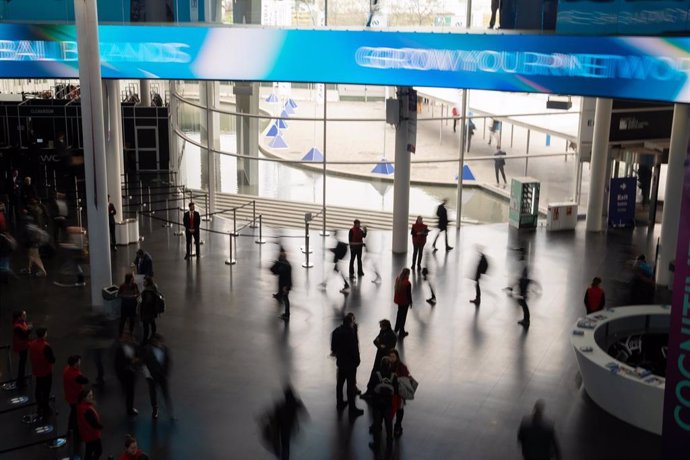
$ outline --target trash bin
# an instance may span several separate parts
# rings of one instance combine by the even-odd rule
[[[129,232],[129,227],[126,221],[121,222],[115,222],[115,240],[117,245],[127,245],[130,243]]]
[[[128,231],[129,243],[137,243],[139,239],[139,229],[138,220],[133,218],[129,218],[124,221],[127,223]]]
[[[111,285],[102,289],[102,296],[104,300],[102,309],[101,313],[105,314],[109,319],[114,319],[119,317],[119,313],[120,299],[118,295],[119,288],[115,285]]]

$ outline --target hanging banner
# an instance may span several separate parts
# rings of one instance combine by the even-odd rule
[[[224,27],[101,25],[99,31],[103,78],[127,79],[236,80],[444,87],[594,96],[690,103],[690,37],[589,37],[526,35],[447,34],[367,31],[315,30]],[[38,25],[0,24],[0,78],[78,78],[76,28],[71,25]]]
[[[667,356],[667,365],[665,379],[664,414],[662,431],[664,458],[669,459],[687,455],[690,444],[690,147],[689,145],[684,168],[684,180],[682,195],[676,254],[672,303]]]
[[[608,217],[608,225],[612,228],[625,228],[634,227],[635,223],[635,209],[637,182],[637,178],[633,177],[625,177],[621,178],[612,178],[610,182],[609,206]]]

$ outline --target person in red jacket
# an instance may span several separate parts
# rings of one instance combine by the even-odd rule
[[[599,311],[603,309],[605,305],[605,294],[603,290],[600,286],[602,281],[599,277],[595,277],[592,282],[591,286],[587,290],[584,299],[584,303],[586,308],[587,314],[593,313]]]
[[[399,438],[402,434],[403,430],[401,425],[404,415],[404,410],[405,400],[400,395],[395,386],[395,389],[392,401],[392,410],[391,417],[395,416],[395,423],[393,431],[394,437]],[[402,377],[409,377],[410,373],[406,365],[401,360],[397,349],[392,349],[388,356],[391,363],[391,371],[396,377],[396,379]]]
[[[406,319],[409,307],[412,303],[411,292],[411,283],[409,279],[410,269],[406,268],[403,268],[400,274],[395,281],[394,301],[397,305],[398,309],[394,331],[398,333],[400,340],[409,334],[405,329]]]
[[[73,355],[68,358],[68,362],[63,371],[63,384],[65,400],[70,406],[70,413],[68,421],[68,428],[72,433],[72,444],[75,451],[79,445],[79,439],[77,423],[77,407],[80,395],[83,389],[83,385],[88,384],[88,379],[81,372],[81,357],[78,355]]]
[[[118,459],[121,460],[148,460],[149,457],[145,454],[138,448],[138,444],[136,438],[133,436],[128,434],[125,438],[125,450]]]
[[[80,395],[77,407],[77,424],[80,436],[85,443],[85,451],[84,460],[98,460],[102,453],[101,432],[103,427],[100,421],[100,416],[96,408],[92,389],[83,389]]]
[[[44,420],[48,418],[52,412],[49,404],[52,381],[53,366],[56,360],[53,350],[47,341],[47,329],[43,327],[36,329],[36,339],[32,340],[29,345],[29,355],[31,362],[33,375],[35,378],[35,397],[37,404],[37,410],[38,416]]]
[[[364,244],[363,240],[367,235],[367,227],[361,227],[358,219],[353,220],[353,227],[349,230],[348,239],[350,247],[351,259],[350,257],[349,272],[350,278],[354,278],[354,268],[355,258],[357,259],[358,267],[358,275],[363,277],[364,273],[362,267],[362,251]]]
[[[12,346],[13,351],[19,355],[19,361],[16,380],[16,387],[21,390],[27,386],[26,382],[25,371],[28,353],[29,343],[29,338],[32,328],[31,324],[27,322],[27,315],[26,311],[15,311],[13,314],[13,323]]]
[[[425,245],[429,231],[428,226],[423,223],[423,217],[418,216],[415,223],[412,226],[411,231],[413,247],[413,255],[411,267],[413,271],[416,263],[418,269],[421,269],[421,262],[423,253],[423,249]]]

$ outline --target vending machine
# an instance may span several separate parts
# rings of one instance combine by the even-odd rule
[[[536,228],[538,219],[539,209],[539,202],[540,182],[534,178],[526,177],[513,178],[511,184],[511,193],[509,213],[509,224],[514,227],[521,229],[525,229]]]

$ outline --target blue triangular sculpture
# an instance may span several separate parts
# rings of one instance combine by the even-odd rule
[[[287,123],[282,119],[278,119],[274,122],[277,124],[278,128],[283,129],[283,130],[288,128]]]
[[[280,115],[281,118],[288,118],[289,116],[289,114],[285,111],[287,110],[283,110]]]
[[[291,98],[289,98],[286,103],[286,105],[290,105],[293,109],[296,109],[298,106],[295,101]]]
[[[284,107],[284,108],[283,112],[287,114],[287,115],[291,115],[295,113],[294,109],[287,103],[286,103]]]
[[[307,161],[322,162],[323,160],[323,156],[319,149],[315,147],[312,147],[302,159],[302,160]]]
[[[385,159],[382,159],[381,161],[377,163],[375,167],[372,169],[372,173],[382,174],[389,175],[394,173],[394,168],[393,164],[389,162]]]
[[[270,103],[274,103],[279,102],[279,100],[275,93],[271,93],[266,99],[266,102]]]
[[[266,133],[265,136],[270,137],[274,137],[280,134],[280,130],[278,127],[276,122],[274,122]]]
[[[475,176],[473,174],[468,166],[469,165],[463,165],[463,181],[468,180],[476,180]],[[455,180],[457,180],[459,176],[455,175]]]
[[[286,149],[289,147],[288,146],[280,134],[277,134],[272,140],[269,144],[270,147],[276,149]]]

